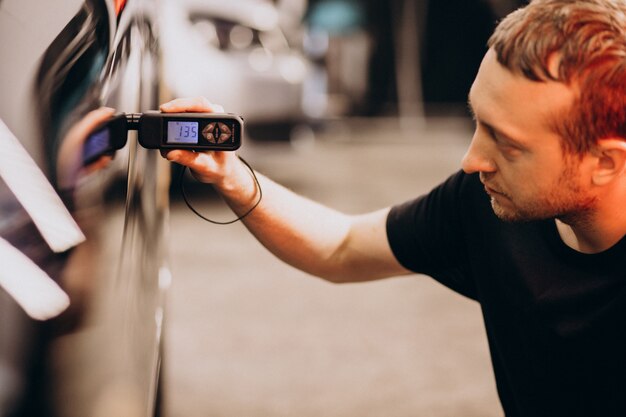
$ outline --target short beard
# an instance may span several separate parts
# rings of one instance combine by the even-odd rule
[[[495,215],[501,220],[507,222],[527,222],[550,219],[558,219],[567,225],[582,227],[586,225],[591,224],[593,216],[593,207],[596,199],[591,199],[578,205],[578,208],[552,207],[539,206],[540,202],[535,208],[528,210],[520,210],[512,211],[503,209],[502,206],[498,205],[493,196],[491,199],[491,205]]]
[[[594,196],[586,195],[576,180],[579,174],[574,161],[569,161],[553,189],[548,196],[543,196],[531,203],[517,206],[515,210],[507,210],[497,203],[496,199],[491,196],[491,206],[496,216],[500,219],[507,222],[525,222],[538,220],[557,219],[571,226],[584,226],[590,223],[597,200]]]

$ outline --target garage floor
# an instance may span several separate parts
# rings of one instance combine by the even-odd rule
[[[165,361],[165,417],[366,417],[370,416],[493,417],[502,415],[496,393],[479,306],[427,278],[417,275],[369,283],[338,286],[310,277],[276,260],[250,236],[242,225],[215,226],[198,219],[177,199],[172,200],[170,257],[174,279],[169,297]],[[350,213],[369,211],[405,200],[424,192],[456,170],[472,134],[467,120],[438,120],[404,132],[394,120],[357,120],[331,124],[313,138],[305,128],[293,143],[246,142],[241,153],[259,171],[302,194]],[[201,211],[214,219],[228,220],[231,215],[218,197],[202,188],[194,188],[193,200]]]

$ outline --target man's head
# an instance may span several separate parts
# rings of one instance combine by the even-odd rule
[[[555,119],[554,127],[563,138],[565,151],[578,154],[588,151],[599,139],[620,137],[626,141],[626,0],[534,0],[529,5],[510,14],[498,25],[488,44],[496,53],[498,62],[510,70],[536,81],[556,81],[570,86],[577,93],[570,109]]]
[[[556,217],[578,221],[594,211],[599,198],[601,186],[622,175],[626,159],[626,0],[589,0],[577,1],[555,0],[536,0],[526,7],[511,14],[500,23],[489,42],[489,47],[469,95],[469,103],[476,120],[476,132],[463,162],[465,172],[479,172],[498,216],[509,221]]]

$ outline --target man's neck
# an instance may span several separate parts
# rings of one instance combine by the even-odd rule
[[[571,248],[582,253],[592,254],[601,252],[606,250],[613,246],[623,238],[626,234],[626,215],[617,212],[617,215],[609,217],[594,216],[583,221],[573,222],[556,219],[556,225],[560,236],[564,243]]]

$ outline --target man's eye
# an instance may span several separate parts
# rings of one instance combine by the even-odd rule
[[[503,144],[498,144],[498,148],[504,157],[508,159],[512,159],[515,158],[521,154],[521,150],[517,147],[511,145]]]

